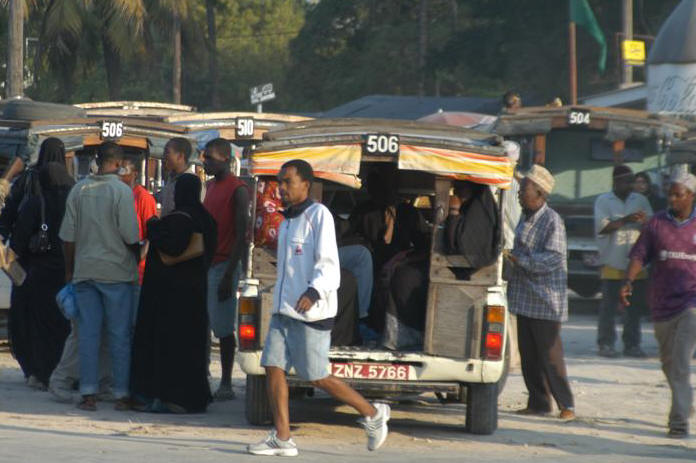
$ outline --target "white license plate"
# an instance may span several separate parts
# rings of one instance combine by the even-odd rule
[[[415,371],[412,365],[396,364],[372,363],[331,363],[331,374],[336,377],[350,379],[388,380],[392,380],[403,381],[416,379]]]

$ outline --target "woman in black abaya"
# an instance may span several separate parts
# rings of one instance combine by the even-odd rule
[[[40,188],[24,202],[15,223],[12,238],[12,247],[19,257],[26,272],[27,276],[22,286],[13,288],[9,337],[13,352],[31,386],[46,388],[50,376],[60,358],[65,340],[70,330],[70,325],[60,312],[56,303],[56,294],[65,283],[62,244],[58,236],[68,194],[74,183],[63,163],[51,162],[41,167],[37,176]],[[38,233],[42,224],[42,200],[50,248],[44,252],[37,252],[30,244],[32,237]]]
[[[201,182],[195,175],[184,174],[177,181],[175,192],[175,211],[160,219],[148,221],[148,239],[150,243],[141,293],[132,351],[131,372],[131,393],[137,410],[155,412],[196,413],[205,411],[211,397],[207,373],[207,357],[208,321],[206,305],[207,289],[206,276],[216,245],[216,223],[200,203]],[[163,265],[159,252],[172,256],[182,255],[195,232],[203,233],[205,255],[169,266]]]
[[[65,150],[63,142],[59,139],[51,137],[42,142],[40,149],[37,162],[22,173],[13,181],[11,188],[0,213],[0,235],[5,242],[9,241],[14,250],[27,245],[28,241],[27,230],[21,232],[25,235],[20,237],[23,243],[16,243],[17,222],[20,216],[19,212],[24,208],[31,198],[40,194],[41,188],[39,177],[40,169],[53,161],[65,166]],[[34,322],[29,313],[22,308],[29,306],[28,300],[33,297],[31,284],[19,286],[13,285],[11,294],[10,307],[8,318],[8,337],[12,354],[22,367],[28,385],[42,389],[46,387],[46,381],[39,379],[33,370],[32,362],[33,350],[30,339]],[[27,249],[23,249],[19,255],[19,263],[26,270],[31,264],[27,255]],[[23,228],[27,227],[27,220],[24,220]],[[64,274],[61,268],[60,275]],[[59,221],[57,227],[61,226]]]

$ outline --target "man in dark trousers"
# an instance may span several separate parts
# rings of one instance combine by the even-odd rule
[[[595,232],[600,256],[602,287],[602,299],[598,320],[598,337],[599,355],[605,357],[617,357],[618,353],[614,348],[616,337],[615,321],[616,312],[619,307],[619,290],[625,277],[629,252],[639,237],[642,226],[652,215],[653,211],[646,196],[633,192],[635,177],[631,169],[624,165],[616,165],[613,171],[613,191],[601,195],[595,200],[594,213]],[[639,297],[634,306],[625,309],[623,333],[624,356],[643,358],[645,354],[640,347],[641,339],[641,315],[648,312],[645,306],[647,302],[647,271],[643,271],[636,279],[634,289]]]
[[[513,250],[506,255],[513,267],[508,287],[509,311],[517,316],[518,339],[523,375],[529,393],[528,406],[517,413],[528,415],[543,415],[551,412],[550,394],[554,397],[560,412],[559,417],[564,420],[575,419],[574,399],[568,382],[561,338],[561,322],[566,321],[568,312],[567,291],[566,235],[563,219],[546,204],[555,182],[553,176],[543,167],[534,165],[522,182],[519,195],[523,215],[516,228]]]
[[[230,400],[235,398],[231,380],[236,344],[235,336],[237,320],[237,291],[246,241],[249,210],[249,192],[245,183],[231,173],[231,144],[220,137],[209,142],[205,147],[204,160],[205,173],[215,178],[208,182],[204,205],[217,223],[218,242],[211,267],[208,274],[208,308],[209,322],[214,335],[219,339],[221,359],[222,375],[219,387],[214,396],[216,400]]]
[[[273,313],[260,364],[265,367],[268,384],[268,392],[275,427],[263,441],[248,446],[248,452],[255,455],[278,456],[297,456],[297,446],[290,437],[287,374],[293,367],[298,377],[327,392],[336,399],[353,407],[363,416],[361,420],[368,437],[368,450],[377,450],[387,438],[390,407],[382,403],[371,404],[346,383],[330,374],[329,353],[331,331],[337,312],[337,291],[340,285],[340,269],[333,216],[324,205],[312,201],[309,196],[313,175],[312,167],[304,160],[292,160],[283,165],[279,174],[280,190],[283,203],[285,220],[281,223],[278,242],[278,276],[274,291]]]
[[[689,420],[693,410],[693,391],[690,383],[692,358],[696,349],[696,213],[694,206],[696,187],[696,177],[690,174],[683,173],[672,179],[669,191],[669,209],[658,213],[645,225],[638,240],[629,255],[630,261],[626,274],[626,279],[620,291],[621,302],[627,306],[634,290],[633,286],[645,265],[651,264],[651,278],[650,305],[655,335],[658,342],[662,368],[671,390],[672,400],[668,423],[668,437],[685,438],[689,433]]]

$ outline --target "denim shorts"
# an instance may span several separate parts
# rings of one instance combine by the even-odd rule
[[[306,381],[314,381],[326,378],[330,373],[329,360],[329,351],[331,339],[331,331],[314,328],[299,320],[279,314],[274,314],[271,320],[260,364],[265,367],[277,367],[282,369],[287,373],[293,368],[297,376]]]
[[[232,336],[236,334],[237,317],[237,292],[239,281],[241,268],[239,265],[232,276],[232,293],[231,297],[223,301],[218,301],[218,288],[228,266],[227,261],[211,265],[208,274],[208,278],[207,307],[210,327],[217,338],[222,338]]]

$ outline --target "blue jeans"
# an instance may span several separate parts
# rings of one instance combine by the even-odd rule
[[[83,281],[75,285],[76,298],[79,309],[79,329],[80,391],[82,395],[96,394],[99,390],[99,351],[103,326],[106,333],[112,366],[113,384],[113,394],[118,399],[128,397],[131,350],[131,336],[133,309],[133,283],[103,283],[92,281]]]
[[[364,318],[368,316],[371,300],[374,282],[373,277],[373,262],[371,253],[365,246],[359,245],[349,245],[338,248],[340,267],[351,272],[356,279],[358,292],[359,318]]]

